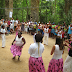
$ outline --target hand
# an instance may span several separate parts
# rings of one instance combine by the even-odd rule
[[[22,46],[19,47],[22,48]]]
[[[67,46],[66,42],[64,45],[65,46]]]
[[[13,43],[12,44],[13,46]]]
[[[64,42],[69,42],[67,40]]]

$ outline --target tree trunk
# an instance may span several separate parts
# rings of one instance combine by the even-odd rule
[[[12,10],[13,6],[13,0],[5,0],[5,18],[8,19],[9,19],[9,13],[10,11],[13,12],[13,8]]]
[[[26,21],[28,21],[28,10],[29,12],[28,5],[27,0],[26,0],[27,8],[27,12]]]
[[[38,23],[39,19],[39,0],[31,0],[31,13],[30,20],[34,22],[37,21]]]
[[[72,0],[65,0],[65,12],[67,16],[69,10],[72,5]]]

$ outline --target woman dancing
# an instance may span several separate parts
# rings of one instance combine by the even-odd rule
[[[42,54],[44,50],[44,46],[41,42],[43,37],[42,36],[41,34],[37,34],[35,35],[36,43],[31,44],[29,48],[29,52],[28,53],[30,54],[29,63],[29,72],[45,72],[45,70],[42,58]]]
[[[54,52],[54,54],[50,62],[48,67],[48,71],[46,72],[63,72],[63,62],[62,55],[64,52],[64,47],[63,40],[58,37],[56,39],[56,43],[53,47],[51,51],[51,56]]]
[[[23,33],[19,32],[18,33],[18,34],[12,43],[11,48],[10,48],[12,55],[13,53],[13,58],[14,60],[17,55],[18,57],[18,61],[21,55],[22,49],[26,42],[23,36],[20,35]]]

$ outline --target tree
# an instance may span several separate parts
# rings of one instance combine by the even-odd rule
[[[13,0],[5,0],[5,18],[8,19],[9,19],[9,13],[10,11],[13,12]]]
[[[33,21],[37,21],[38,23],[39,19],[39,0],[31,0],[31,13],[30,20]]]

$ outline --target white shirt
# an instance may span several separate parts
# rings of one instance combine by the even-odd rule
[[[14,28],[13,24],[10,24],[10,28],[13,29]]]
[[[55,49],[54,54],[52,59],[61,59],[62,57],[63,50],[61,50],[59,49],[59,45],[55,45]]]
[[[38,52],[38,43],[33,43],[33,44],[30,45],[28,53],[30,54],[30,56],[35,58],[42,57],[42,54],[44,50],[44,45],[41,43],[39,43],[40,44],[39,51],[39,55]]]
[[[17,34],[16,38],[15,42],[16,40],[15,44],[18,46],[24,45],[23,44],[22,38],[24,37],[19,38]]]
[[[59,31],[57,35],[58,37],[59,35],[62,40],[62,34],[58,34],[62,32],[63,31]]]
[[[1,32],[5,34],[0,34],[2,35],[0,36],[5,36],[5,35],[6,30],[2,28],[1,27]]]
[[[47,36],[48,36],[49,33],[45,33],[48,32],[49,28],[45,29],[47,28],[44,28],[44,35]]]

